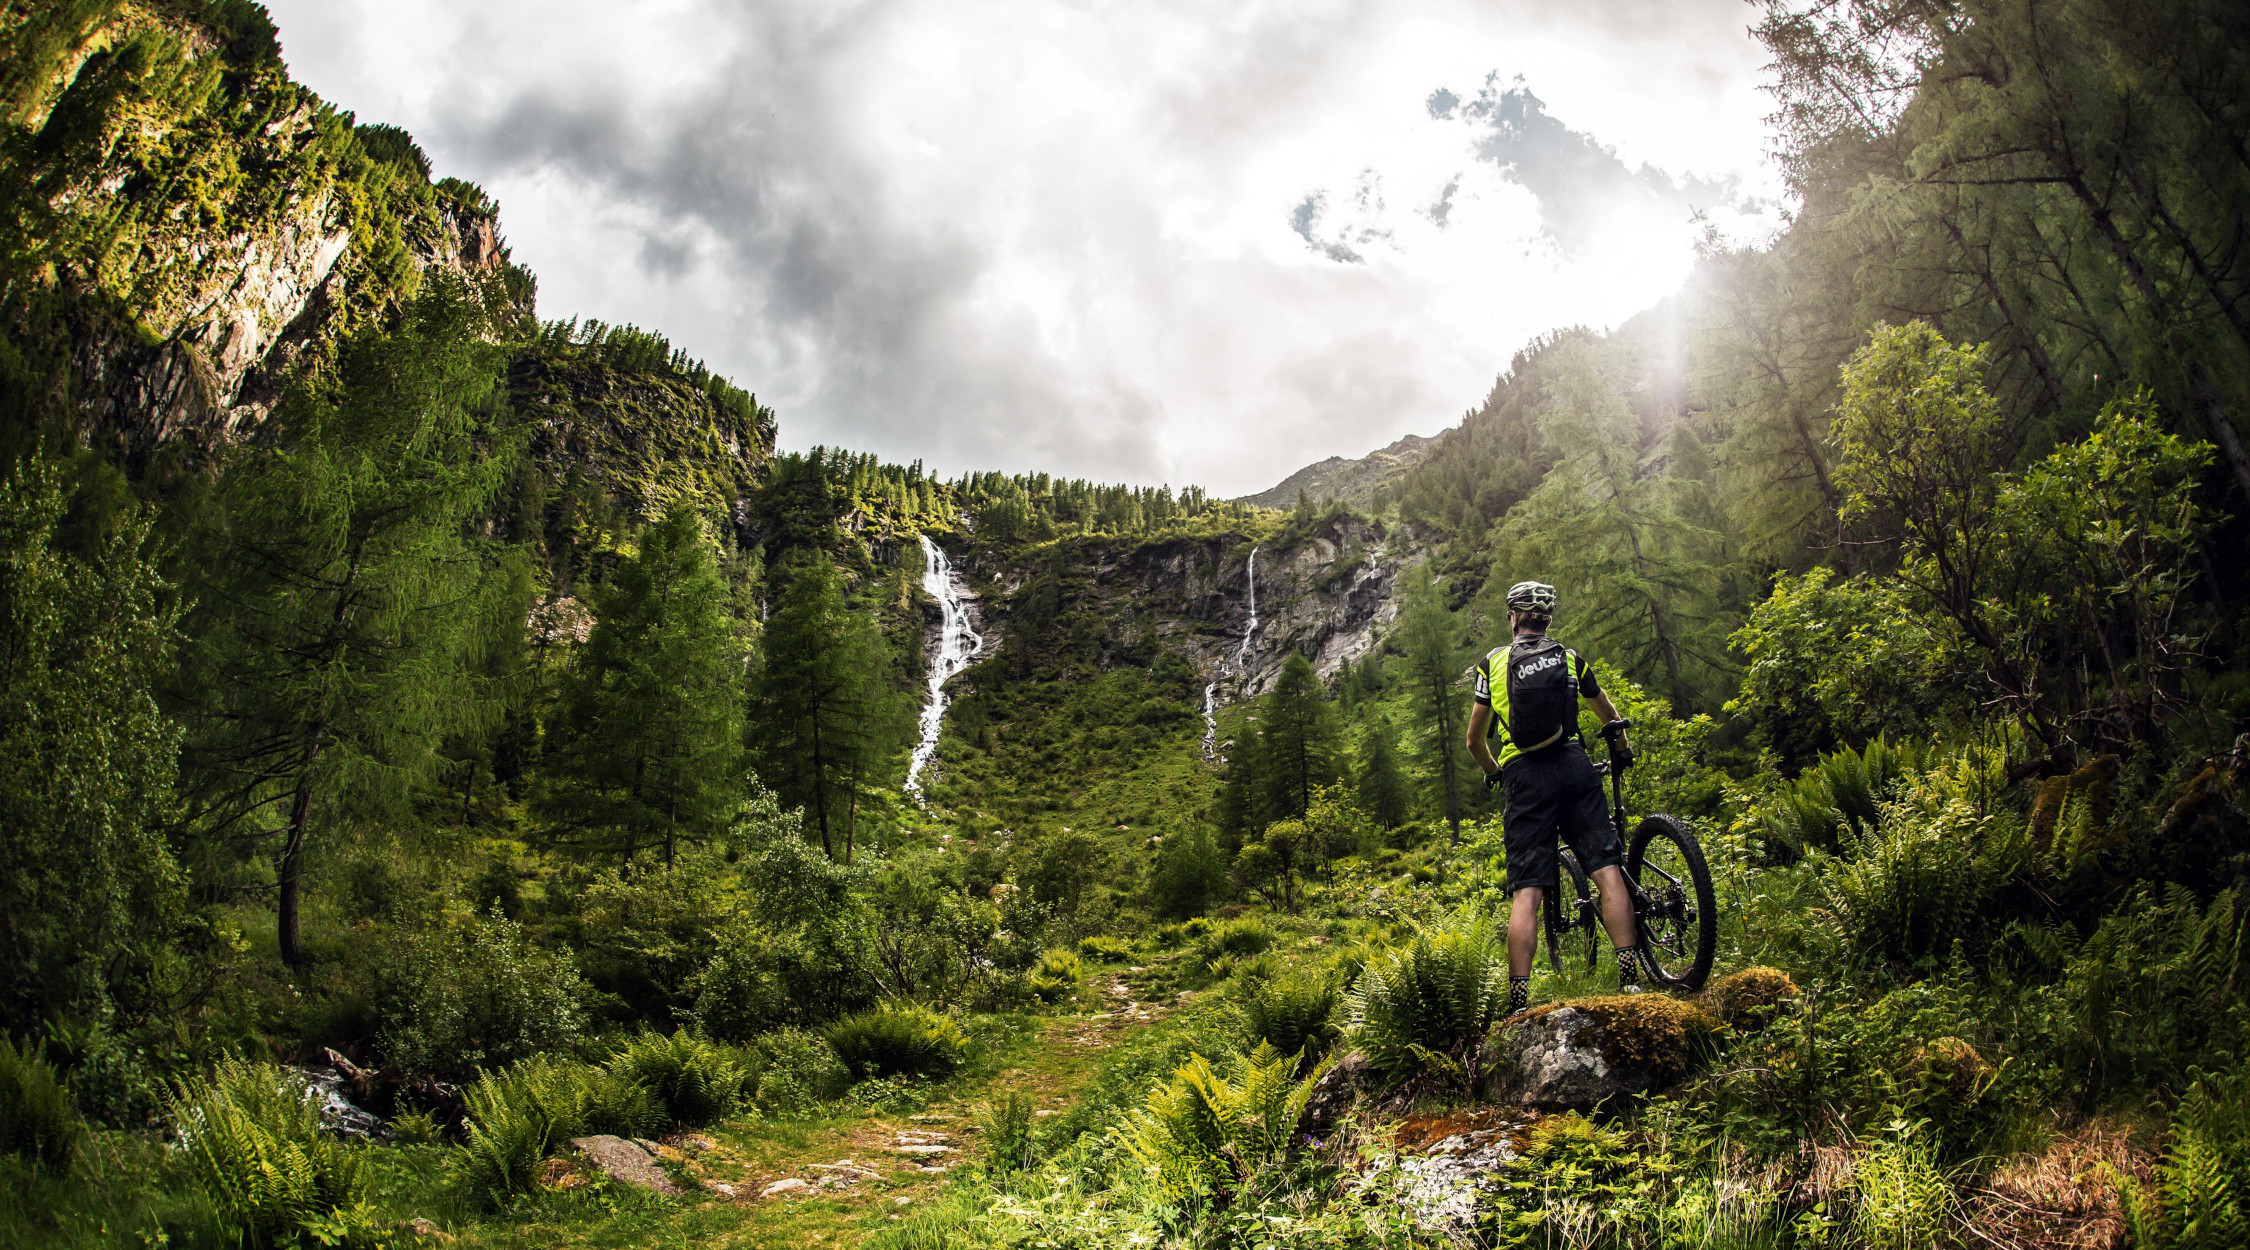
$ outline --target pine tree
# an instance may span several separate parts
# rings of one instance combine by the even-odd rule
[[[896,737],[899,701],[885,680],[890,667],[888,648],[871,614],[848,604],[838,570],[825,553],[815,552],[790,569],[777,608],[766,625],[763,665],[757,675],[751,707],[751,749],[761,776],[788,805],[802,807],[830,857],[836,858],[839,837],[848,863],[855,843],[858,801]]]
[[[1416,736],[1436,776],[1442,810],[1457,840],[1462,812],[1461,756],[1465,716],[1461,706],[1467,692],[1464,680],[1469,662],[1454,612],[1445,605],[1427,562],[1417,565],[1406,579],[1400,625],[1410,697],[1421,722]]]
[[[680,838],[704,838],[722,826],[741,796],[741,719],[744,652],[729,593],[697,515],[684,504],[642,533],[638,550],[594,598],[595,626],[566,677],[549,757],[553,782],[540,804],[566,841],[629,857],[648,847],[661,845],[666,865],[672,864]]]
[[[1272,691],[1260,702],[1263,715],[1267,821],[1304,817],[1317,789],[1336,780],[1339,773],[1336,722],[1316,670],[1302,655],[1292,654],[1286,661]]]
[[[1378,718],[1369,728],[1362,741],[1358,788],[1359,804],[1386,829],[1396,828],[1408,819],[1408,791],[1400,769],[1389,726]]]
[[[507,480],[515,441],[493,422],[503,350],[487,340],[488,313],[469,291],[433,276],[391,334],[370,333],[349,345],[332,380],[291,391],[277,411],[278,438],[242,452],[227,469],[189,543],[190,637],[175,702],[189,730],[182,771],[195,833],[219,846],[275,838],[279,953],[292,965],[302,960],[299,913],[307,841],[316,828],[392,820],[444,762],[440,750],[450,735],[489,732],[504,712],[504,688],[483,674],[486,648],[519,632],[529,594],[519,554],[475,525]]]

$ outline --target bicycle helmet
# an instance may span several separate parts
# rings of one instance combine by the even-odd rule
[[[1534,581],[1523,581],[1512,586],[1507,593],[1506,601],[1508,609],[1536,616],[1552,616],[1556,610],[1557,598],[1554,586]]]

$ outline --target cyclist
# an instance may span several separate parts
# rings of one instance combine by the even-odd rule
[[[1625,850],[1611,819],[1601,782],[1577,732],[1578,699],[1587,700],[1606,723],[1619,720],[1615,707],[1582,657],[1546,634],[1558,601],[1553,586],[1528,580],[1511,587],[1506,598],[1513,641],[1491,651],[1477,667],[1475,693],[1468,726],[1468,751],[1486,772],[1487,787],[1505,786],[1504,838],[1511,909],[1508,937],[1511,1015],[1528,1007],[1530,973],[1542,900],[1559,887],[1557,837],[1565,838],[1600,891],[1603,923],[1612,940],[1623,992],[1639,992],[1640,960],[1633,911],[1621,868]],[[1620,728],[1617,740],[1619,761],[1630,764],[1631,752]]]

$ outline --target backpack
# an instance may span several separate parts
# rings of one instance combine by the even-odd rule
[[[1571,654],[1561,642],[1545,637],[1515,641],[1506,651],[1507,734],[1519,751],[1534,751],[1554,744],[1576,729],[1578,685]]]

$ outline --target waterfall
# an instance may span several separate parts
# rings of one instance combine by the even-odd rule
[[[936,752],[948,700],[943,686],[976,659],[984,649],[984,638],[971,628],[965,593],[946,556],[926,535],[918,536],[925,558],[924,588],[941,607],[941,629],[936,652],[929,660],[926,702],[920,716],[920,738],[912,754],[904,790],[926,807],[919,777]]]
[[[1248,587],[1247,601],[1248,622],[1243,636],[1230,665],[1239,675],[1245,673],[1247,657],[1259,624],[1257,610],[1255,575],[1255,564],[1258,547],[1253,547],[1249,555],[1246,568]],[[1217,752],[1217,729],[1215,713],[1215,698],[1219,682],[1215,679],[1206,685],[1203,715],[1207,725],[1203,744],[1206,761],[1215,759]]]

